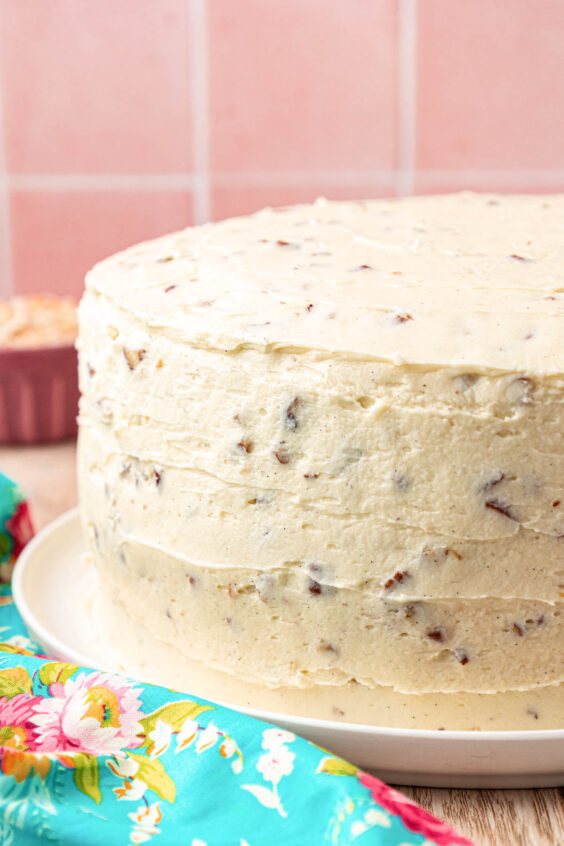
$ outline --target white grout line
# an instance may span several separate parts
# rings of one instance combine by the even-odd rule
[[[418,170],[417,175],[417,182],[420,187],[430,186],[443,187],[449,187],[455,184],[467,183],[469,187],[488,189],[519,189],[539,187],[554,188],[564,188],[564,170],[560,169],[546,170],[513,170],[507,171],[495,170],[466,169],[468,170]]]
[[[39,174],[9,175],[7,179],[9,188],[20,191],[70,192],[85,191],[101,192],[114,191],[181,191],[192,190],[194,183],[192,176],[187,174]]]
[[[6,172],[4,117],[2,91],[0,82],[0,296],[11,296],[14,291],[13,266],[12,259],[10,214],[8,190]]]
[[[393,185],[394,181],[394,175],[390,170],[367,171],[340,171],[276,172],[253,172],[249,173],[219,172],[214,174],[214,182],[222,187],[243,187],[247,186],[258,187],[303,186],[319,186],[328,185],[333,186],[363,185],[367,182],[385,187]]]
[[[416,84],[417,0],[400,0],[398,22],[398,75],[397,164],[396,187],[398,195],[402,196],[412,194],[414,189],[416,122]]]
[[[206,0],[189,0],[190,35],[189,46],[191,85],[191,105],[193,161],[193,173],[194,177],[193,194],[194,223],[206,223],[211,217],[211,199],[209,173],[209,107],[208,84],[208,44]]]
[[[75,174],[65,175],[50,174],[2,175],[0,145],[0,188],[5,185],[6,191],[39,192],[117,192],[197,191],[200,174]],[[214,183],[222,187],[266,187],[305,186],[324,187],[376,185],[383,187],[391,187],[396,177],[394,172],[386,170],[371,171],[254,172],[250,173],[217,172],[214,176]],[[550,187],[564,187],[564,170],[490,170],[468,169],[464,170],[418,170],[417,175],[418,184],[444,186],[464,182],[485,187],[533,187],[538,184]],[[0,215],[4,212],[0,203]]]
[[[190,174],[32,174],[7,176],[7,180],[9,189],[20,191],[70,192],[87,191],[107,192],[116,191],[181,191],[190,190],[195,193],[202,188],[202,177],[205,177],[205,188],[209,180],[209,174],[195,173]],[[223,187],[266,187],[322,185],[327,184],[333,186],[356,184],[361,186],[368,181],[385,187],[393,184],[393,175],[389,170],[380,171],[327,171],[295,172],[219,172],[214,175],[214,182]]]
[[[367,182],[385,187],[392,184],[397,175],[393,171],[385,170],[373,171],[321,171],[299,172],[257,172],[247,173],[219,172],[213,175],[214,182],[224,187],[242,187],[247,186],[271,187],[327,184],[333,186],[361,186]],[[482,183],[486,187],[490,184],[496,186],[529,186],[539,183],[549,186],[556,186],[564,184],[564,169],[552,169],[538,170],[528,169],[518,170],[454,169],[450,170],[414,170],[410,177],[417,175],[418,181],[447,185],[453,182],[469,181],[475,184]]]

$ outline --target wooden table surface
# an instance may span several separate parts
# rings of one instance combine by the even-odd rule
[[[445,820],[479,846],[564,846],[564,789],[514,790],[469,790],[414,788],[399,788],[432,813]],[[25,491],[30,502],[36,526],[40,528],[59,514],[75,505],[77,500],[75,473],[75,445],[69,443],[60,445],[25,448],[0,447],[0,470],[19,482]]]

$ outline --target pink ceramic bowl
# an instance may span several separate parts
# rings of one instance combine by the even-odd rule
[[[0,348],[0,444],[35,444],[57,441],[75,437],[77,431],[78,395],[77,352],[72,344],[29,348]]]

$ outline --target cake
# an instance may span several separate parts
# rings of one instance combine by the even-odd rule
[[[99,621],[126,656],[125,667],[173,685],[193,683],[195,693],[218,695],[240,704],[365,723],[440,729],[528,729],[564,727],[564,197],[463,195],[339,203],[323,200],[192,228],[133,247],[99,263],[88,275],[79,313],[80,405],[79,468],[81,520],[100,583]]]

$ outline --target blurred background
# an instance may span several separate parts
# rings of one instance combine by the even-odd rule
[[[0,297],[40,290],[80,295],[85,271],[96,261],[130,243],[188,225],[276,205],[310,200],[319,195],[335,198],[390,196],[461,189],[550,192],[564,189],[564,2],[558,0],[183,0],[0,0]]]

